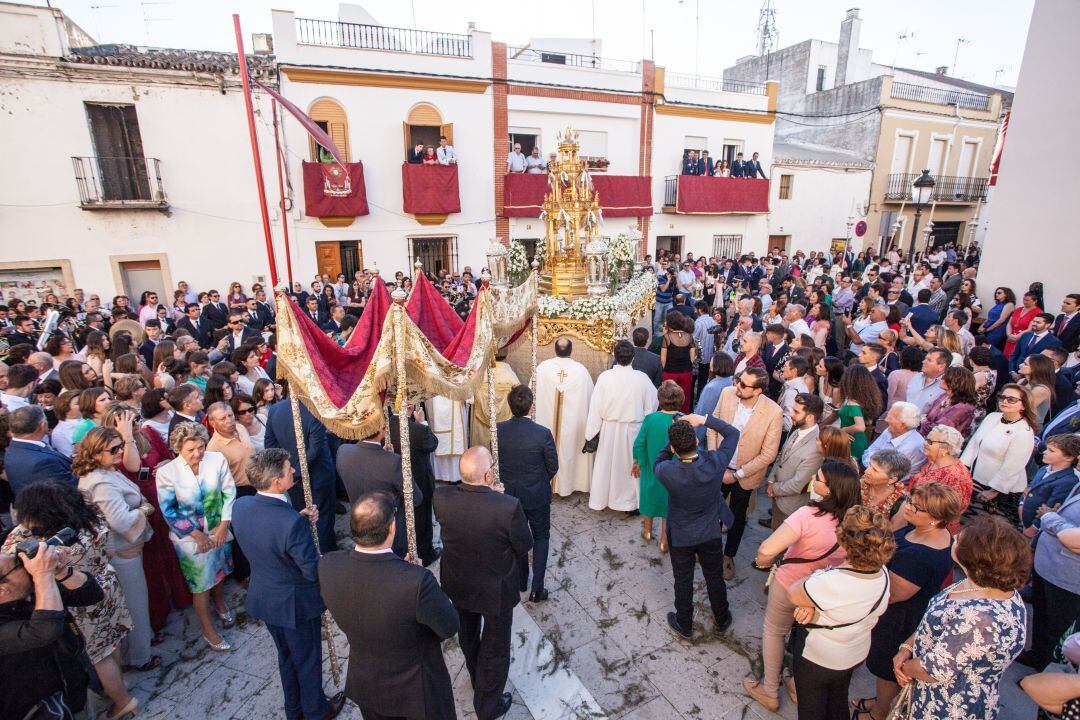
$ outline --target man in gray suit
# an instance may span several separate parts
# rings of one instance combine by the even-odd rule
[[[772,499],[771,528],[776,530],[789,515],[808,503],[810,499],[808,488],[811,480],[822,464],[822,456],[817,448],[818,428],[817,424],[824,410],[823,401],[816,394],[800,393],[796,398],[791,412],[792,428],[767,479],[767,493]]]

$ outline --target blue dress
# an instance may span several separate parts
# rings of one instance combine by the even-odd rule
[[[959,595],[954,598],[947,597],[955,584],[932,598],[914,637],[915,656],[927,673],[936,679],[936,683],[916,682],[913,697],[914,716],[923,720],[994,720],[998,714],[999,695],[998,686],[1004,672],[1024,648],[1026,636],[1026,608],[1018,593],[1006,600],[974,599]]]
[[[1008,323],[1005,323],[986,334],[991,344],[996,346],[1000,349],[1003,345],[1007,332]],[[1006,303],[1002,302],[998,302],[988,311],[984,326],[988,327],[999,320]]]

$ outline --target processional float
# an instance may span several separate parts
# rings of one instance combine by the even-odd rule
[[[414,263],[413,290],[409,295],[399,288],[391,295],[377,273],[369,300],[355,328],[343,346],[327,336],[284,291],[276,294],[278,375],[288,381],[305,504],[313,505],[306,449],[301,428],[300,402],[334,434],[346,439],[363,439],[383,428],[388,439],[390,413],[398,415],[408,550],[412,561],[418,563],[414,517],[408,408],[437,395],[464,402],[472,399],[486,379],[495,483],[499,483],[496,389],[494,359],[496,351],[528,338],[530,387],[535,391],[538,338],[545,346],[564,333],[585,338],[591,347],[610,353],[616,339],[628,335],[630,324],[652,307],[655,283],[648,274],[630,278],[628,261],[611,263],[609,245],[599,234],[602,213],[584,161],[578,157],[577,134],[569,129],[559,137],[559,157],[549,170],[549,189],[540,218],[546,225],[545,241],[528,269],[515,267],[506,246],[494,239],[489,247],[483,281],[469,315],[463,321],[425,276],[420,262]],[[339,672],[328,616],[324,615],[324,632],[336,684]],[[621,279],[609,266],[624,269]],[[511,273],[520,281],[511,287]],[[319,548],[314,523],[311,531]]]

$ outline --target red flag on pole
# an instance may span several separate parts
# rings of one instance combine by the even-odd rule
[[[256,85],[269,94],[291,114],[295,117],[313,138],[318,143],[329,151],[337,162],[348,172],[343,158],[340,151],[330,136],[299,108],[276,91],[263,83],[255,81]]]
[[[1002,155],[1008,127],[1011,111],[1005,114],[1000,127],[994,151],[991,169],[991,174],[989,182],[989,186],[995,186],[997,181]]]

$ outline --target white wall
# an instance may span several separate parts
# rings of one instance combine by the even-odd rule
[[[0,120],[0,137],[6,138],[4,157],[9,171],[0,174],[0,228],[0,262],[71,259],[76,286],[108,297],[123,290],[114,283],[110,255],[165,252],[173,281],[188,279],[194,287],[224,287],[233,279],[249,287],[255,274],[269,276],[242,97],[234,88],[224,95],[211,77],[199,86],[189,73],[168,73],[70,64],[66,66],[75,81],[8,77]],[[163,187],[170,204],[169,211],[81,210],[71,157],[95,154],[83,102],[134,103],[146,157],[160,158]],[[272,137],[262,130],[262,154],[268,182],[274,182]],[[277,250],[282,276],[284,272],[284,249],[279,240]],[[116,77],[114,81],[80,81],[81,76],[100,78]],[[269,102],[259,102],[259,111],[269,118]],[[163,83],[165,75],[189,85]],[[152,83],[142,82],[149,74],[158,78]]]
[[[1009,286],[1020,295],[1032,281],[1043,281],[1047,310],[1057,313],[1063,294],[1080,291],[1076,273],[1077,243],[1066,213],[1080,193],[1080,181],[1074,169],[1080,165],[1080,146],[1076,142],[1076,119],[1080,114],[1080,95],[1065,88],[1060,80],[1080,73],[1080,45],[1075,40],[1075,28],[1080,27],[1080,5],[1073,0],[1036,0],[1029,30],[997,184],[993,196],[993,218],[987,234],[977,285],[985,307],[992,303],[992,294],[996,286]],[[1029,158],[1054,158],[1033,170]]]
[[[868,200],[872,175],[871,170],[774,165],[771,170],[770,211],[768,222],[769,235],[791,235],[790,251],[829,251],[832,238],[846,238],[848,217],[854,215],[856,222],[862,218],[853,208],[865,205]],[[779,200],[780,175],[793,175],[791,199]],[[853,237],[853,243],[861,242]]]
[[[546,160],[549,153],[557,150],[556,134],[564,131],[568,126],[577,131],[606,132],[607,156],[611,164],[607,170],[608,174],[627,175],[637,175],[639,160],[640,107],[635,105],[618,105],[610,103],[592,102],[514,95],[508,97],[508,123],[510,127],[535,128],[541,131],[541,156]]]

